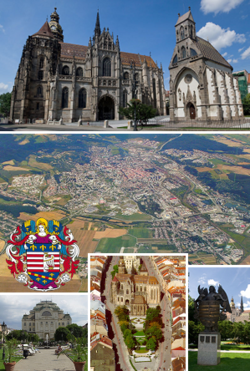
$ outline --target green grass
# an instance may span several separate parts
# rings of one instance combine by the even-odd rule
[[[139,331],[135,333],[134,336],[145,336],[145,333],[143,331]]]
[[[126,236],[122,236],[115,238],[102,238],[99,243],[96,249],[96,252],[109,253],[107,252],[114,253],[119,253],[122,246],[123,247],[134,247],[136,243],[136,238],[132,236],[128,235],[124,235]]]
[[[152,219],[151,216],[150,216],[146,214],[141,214],[137,213],[130,215],[122,215],[121,213],[117,213],[113,219],[117,219],[116,218],[127,221],[147,221]]]
[[[137,350],[134,351],[137,353],[146,353],[149,351],[145,348],[141,348]]]
[[[2,354],[3,350],[1,348],[0,350],[0,371],[4,371],[5,369],[2,358]],[[13,361],[18,362],[19,360],[23,358],[24,357],[13,357]]]
[[[134,228],[129,230],[129,234],[138,238],[153,238],[153,231],[146,228]]]
[[[226,371],[247,370],[249,369],[250,355],[250,354],[244,353],[221,353],[221,361],[218,365],[214,366],[207,366],[197,365],[197,356],[198,352],[189,352],[189,370],[192,371]]]

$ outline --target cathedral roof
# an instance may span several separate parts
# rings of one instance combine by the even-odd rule
[[[46,36],[54,38],[54,35],[51,30],[49,26],[49,23],[46,21],[39,31],[31,36]]]
[[[66,43],[62,42],[61,45],[61,56],[64,57],[69,58],[73,58],[73,57],[81,59],[85,59],[87,54],[88,46]],[[157,66],[156,64],[150,56],[146,56],[138,54],[124,52],[120,52],[121,60],[122,64],[125,65],[130,66],[132,60],[133,62],[134,60],[136,68],[137,67],[141,67],[141,66],[145,59],[148,67],[153,66],[151,67],[156,68]]]
[[[86,58],[86,56],[88,48],[87,46],[77,45],[76,44],[64,43],[62,41],[61,46],[61,55],[62,57],[71,58],[74,56],[75,58],[84,59]]]
[[[175,26],[176,26],[185,21],[188,19],[194,22],[194,20],[190,9],[188,12],[181,16],[179,16],[179,17]]]
[[[141,295],[135,295],[134,299],[132,300],[132,304],[146,304],[145,298]]]
[[[194,43],[200,51],[204,58],[205,57],[207,59],[215,62],[230,68],[233,69],[232,67],[222,56],[209,42],[199,37],[196,37],[196,41],[193,41]]]
[[[127,281],[127,280],[132,278],[133,276],[130,274],[121,273],[117,273],[115,277],[121,282]]]

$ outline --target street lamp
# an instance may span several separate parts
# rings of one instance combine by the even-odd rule
[[[131,61],[130,69],[131,69],[133,77],[132,80],[132,99],[135,99],[136,98],[135,94],[136,88],[135,71],[135,62],[133,61]],[[136,102],[134,102],[134,127],[133,131],[137,131],[136,116]]]
[[[6,329],[7,329],[7,326],[4,321],[1,325],[2,330],[2,334],[3,342],[4,344],[5,340],[4,337]],[[5,349],[3,346],[2,360],[6,359],[5,358]]]

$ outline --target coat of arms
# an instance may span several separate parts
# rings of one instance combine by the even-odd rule
[[[31,289],[39,291],[44,291],[55,290],[69,282],[78,268],[78,264],[79,248],[70,230],[62,225],[58,220],[52,220],[48,221],[40,217],[37,221],[29,220],[25,222],[12,233],[6,249],[6,253],[10,259],[6,259],[9,268],[15,279]]]

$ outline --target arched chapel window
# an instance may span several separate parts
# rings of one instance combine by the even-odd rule
[[[111,60],[109,58],[105,58],[103,61],[103,76],[111,76]]]
[[[190,56],[192,57],[197,55],[197,53],[194,49],[190,48]]]
[[[184,46],[181,48],[181,55],[183,59],[186,58],[186,50]]]
[[[129,74],[130,73],[126,72],[124,74],[124,80],[129,80]]]
[[[185,35],[184,34],[184,29],[182,26],[180,30],[181,39],[184,39]]]
[[[44,59],[45,58],[41,57],[40,62],[40,69],[44,67]]]
[[[76,71],[76,76],[82,77],[83,75],[83,69],[80,67],[78,67]]]
[[[39,70],[38,73],[38,78],[39,80],[43,80],[43,70]]]
[[[86,108],[86,89],[82,88],[79,92],[79,102],[78,107],[81,108]]]
[[[65,75],[69,75],[69,67],[68,66],[64,66],[62,70],[62,74]]]
[[[37,96],[42,96],[43,94],[42,88],[40,85],[37,89]]]
[[[176,64],[178,60],[177,55],[177,53],[174,57],[173,62],[173,64]]]
[[[62,94],[62,108],[68,108],[68,89],[66,86],[64,89],[63,87]]]
[[[125,89],[123,92],[123,107],[126,107],[127,105],[127,92]]]

